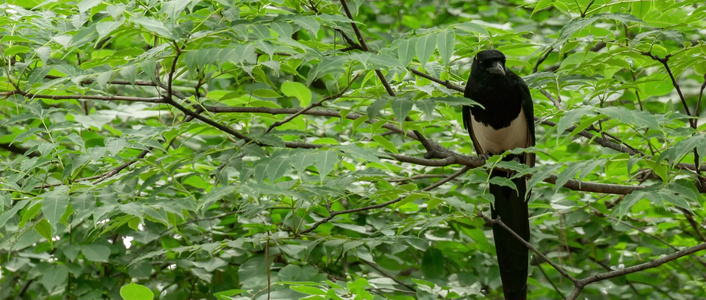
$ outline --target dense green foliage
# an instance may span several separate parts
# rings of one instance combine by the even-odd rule
[[[706,120],[699,120],[706,69],[706,8],[701,1],[612,1],[606,0],[464,1],[192,0],[59,1],[11,0],[0,5],[0,95],[4,96],[0,112],[0,298],[253,299],[422,299],[499,298],[502,291],[489,227],[477,212],[488,214],[490,203],[486,193],[489,168],[500,166],[531,175],[531,244],[577,279],[638,264],[706,242],[703,177],[696,170],[706,164]],[[529,171],[516,163],[474,160],[471,143],[460,123],[460,105],[474,104],[461,93],[474,53],[493,47],[508,55],[507,65],[526,80],[531,89],[537,117],[537,166]],[[563,298],[574,292],[592,299],[692,299],[706,297],[706,258],[699,252],[652,268],[588,284],[583,290],[535,255],[530,269],[529,298]]]

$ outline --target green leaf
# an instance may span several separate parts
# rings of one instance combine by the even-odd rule
[[[306,294],[313,295],[325,295],[326,293],[325,291],[320,288],[312,286],[291,286],[290,288],[295,291]]]
[[[306,107],[310,104],[311,100],[311,91],[304,85],[302,83],[289,81],[285,81],[281,86],[282,93],[290,97],[295,97],[299,100],[301,107]]]
[[[486,29],[482,26],[478,24],[476,24],[472,22],[467,22],[465,23],[455,24],[454,27],[455,28],[468,32],[476,33],[481,34],[486,36],[490,36],[489,35]]]
[[[332,171],[334,170],[335,166],[338,161],[338,152],[331,150],[324,150],[318,152],[316,159],[316,167],[319,172],[320,180],[322,183],[325,177]]]
[[[120,288],[120,293],[121,297],[125,300],[150,300],[154,299],[154,293],[148,288],[142,285],[140,285],[135,283],[131,283]]]
[[[290,167],[292,164],[290,158],[283,155],[272,158],[267,165],[267,169],[268,177],[271,183],[274,183],[277,179],[281,178],[284,174]]]
[[[572,37],[575,33],[593,23],[599,20],[610,20],[619,21],[625,23],[629,23],[634,22],[645,23],[641,19],[632,15],[627,14],[623,13],[611,13],[609,14],[598,14],[585,18],[578,17],[572,20],[565,24],[559,32],[559,37],[555,43],[556,44],[562,43]]]
[[[4,54],[6,56],[13,56],[20,53],[30,53],[31,51],[31,49],[29,47],[20,45],[15,45],[5,49]]]
[[[209,192],[206,196],[202,198],[199,207],[200,210],[204,210],[209,208],[212,205],[226,196],[234,192],[236,187],[232,185],[226,185],[224,186],[220,186],[216,187]]]
[[[392,100],[392,109],[394,113],[400,127],[403,127],[404,121],[408,114],[411,110],[413,105],[414,104],[412,100],[405,98],[396,98]]]
[[[416,53],[417,57],[421,64],[424,69],[429,59],[434,52],[436,48],[437,34],[431,33],[417,38],[416,45]]]
[[[436,105],[437,104],[433,101],[427,100],[424,100],[420,101],[416,101],[414,104],[417,108],[421,110],[424,114],[425,119],[432,119],[433,117],[434,109]]]
[[[556,0],[540,0],[535,6],[532,12],[531,16],[533,16],[535,13],[548,7],[551,7],[553,3]]]
[[[56,228],[56,225],[60,220],[63,214],[65,213],[69,203],[69,188],[66,186],[59,186],[53,190],[42,195],[42,211],[46,219],[52,227]]]
[[[438,249],[433,247],[429,247],[424,253],[422,257],[422,272],[426,278],[435,279],[444,277],[445,272],[445,261],[443,253]]]
[[[100,244],[90,244],[81,246],[81,251],[86,259],[90,261],[99,262],[108,262],[110,254],[110,247]]]
[[[600,108],[597,111],[614,119],[617,119],[625,123],[637,126],[638,127],[647,127],[651,129],[658,129],[659,125],[658,120],[651,114],[645,111],[633,110],[620,106],[616,106],[612,107]]]
[[[28,204],[33,201],[27,200],[23,200],[25,201],[19,201],[13,204],[11,208],[0,215],[0,228],[4,227],[8,220],[17,216],[18,212],[22,209]]]
[[[389,98],[385,97],[381,97],[374,102],[369,106],[367,107],[366,111],[368,115],[369,118],[372,119],[386,106],[389,101]]]
[[[40,278],[39,281],[48,291],[52,291],[57,287],[65,284],[68,279],[69,273],[69,269],[66,265],[56,264],[55,265],[51,265],[46,269],[42,270],[39,274]]]
[[[78,3],[78,8],[79,12],[83,13],[101,3],[103,1],[101,0],[83,0]]]
[[[439,33],[437,42],[440,55],[445,65],[449,66],[451,55],[453,54],[455,43],[455,34],[452,29],[448,29]]]
[[[374,138],[373,139],[381,145],[388,151],[398,154],[399,153],[397,147],[391,142],[384,137],[380,135],[376,135],[372,137]]]
[[[49,58],[51,54],[51,48],[47,46],[42,46],[44,47],[39,47],[34,49],[34,50],[38,57],[39,56],[42,61],[43,64],[47,64],[46,63]]]
[[[398,59],[403,66],[408,66],[414,57],[415,53],[414,48],[415,39],[404,39],[399,42],[397,54],[398,54]]]
[[[193,0],[170,0],[172,1],[167,1],[163,3],[162,8],[162,12],[170,19],[175,20]]]
[[[678,142],[673,146],[668,148],[659,155],[656,162],[658,163],[664,159],[666,159],[673,165],[677,164],[688,154],[693,153],[694,148],[702,159],[706,154],[706,135],[699,134],[697,135],[691,136]]]
[[[593,110],[589,107],[578,107],[580,108],[570,110],[565,112],[563,117],[559,121],[556,127],[558,133],[562,133],[571,126]],[[557,139],[559,138],[557,135]]]
[[[51,226],[47,220],[43,218],[40,221],[36,223],[34,229],[41,235],[51,243],[52,241],[52,231]]]
[[[431,100],[437,103],[443,103],[447,104],[451,106],[462,106],[466,105],[475,106],[479,105],[478,103],[470,99],[464,97],[454,96],[450,96],[446,97],[436,98],[431,98]]]
[[[109,21],[99,22],[96,26],[96,30],[98,33],[98,39],[100,40],[109,35],[114,31],[120,27],[124,22],[123,20],[119,21]]]
[[[311,32],[309,33],[315,36],[317,32],[318,33],[320,27],[319,22],[318,22],[310,16],[303,16],[299,15],[293,19],[294,23],[295,23],[301,26],[305,29]]]
[[[148,31],[156,34],[168,39],[174,39],[174,36],[170,30],[160,21],[155,19],[144,17],[133,17],[129,19],[138,25],[140,25]]]
[[[517,191],[517,188],[515,184],[510,178],[498,176],[497,176],[489,178],[489,183],[491,184],[509,187],[516,191]]]

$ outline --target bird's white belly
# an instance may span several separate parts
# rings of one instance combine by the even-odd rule
[[[475,117],[472,117],[472,122],[473,132],[477,142],[485,153],[499,154],[505,151],[520,147],[526,147],[528,140],[528,130],[523,109],[521,109],[517,117],[511,122],[510,126],[496,130],[492,127],[476,121]]]

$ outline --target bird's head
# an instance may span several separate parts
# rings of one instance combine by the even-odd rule
[[[472,66],[472,73],[477,72],[478,75],[483,74],[488,74],[491,76],[504,76],[508,73],[508,69],[506,68],[505,63],[506,59],[504,54],[497,50],[485,50],[478,52],[473,61]]]

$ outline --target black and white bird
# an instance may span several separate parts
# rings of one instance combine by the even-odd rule
[[[502,52],[495,50],[479,51],[473,61],[470,76],[465,88],[464,96],[473,100],[483,106],[464,106],[462,110],[464,126],[468,131],[476,151],[479,155],[496,155],[515,148],[525,148],[535,145],[535,138],[533,105],[529,89],[524,80],[505,66],[506,58]],[[494,238],[505,299],[526,299],[528,268],[528,251],[527,247],[499,225],[493,225]],[[514,178],[512,182],[516,185],[517,191],[510,187],[491,184],[488,191],[495,197],[491,212],[493,218],[500,217],[502,222],[528,242],[530,237],[527,201],[529,197],[527,190],[527,182],[525,178]],[[516,159],[531,167],[535,165],[535,154],[526,152],[519,155],[510,155],[504,159]],[[490,176],[512,177],[511,172],[492,170]]]

